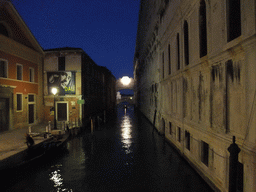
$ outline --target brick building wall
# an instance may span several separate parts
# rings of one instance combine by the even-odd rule
[[[1,115],[0,122],[1,127],[0,131],[11,130],[13,129],[27,127],[42,121],[43,117],[43,93],[42,89],[43,83],[42,73],[43,59],[44,56],[43,51],[38,43],[30,31],[13,6],[10,1],[3,1],[0,5],[1,14],[0,19],[1,30],[0,31],[0,65],[1,69],[0,82],[0,104],[1,108],[0,111]]]

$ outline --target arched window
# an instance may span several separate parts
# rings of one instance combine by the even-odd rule
[[[241,15],[240,0],[227,0],[227,40],[228,42],[240,36],[241,34]]]
[[[179,33],[177,33],[176,42],[177,40],[177,70],[181,69],[180,68],[180,39],[179,41],[180,37],[179,39]]]
[[[199,33],[200,49],[200,57],[202,57],[206,55],[207,55],[207,29],[206,22],[207,24],[206,19],[206,5],[204,0],[202,0],[200,1],[199,16]]]
[[[185,64],[188,65],[189,63],[189,34],[188,36],[189,32],[188,29],[188,25],[187,21],[184,21],[184,54]]]
[[[8,37],[9,37],[8,31],[7,30],[5,26],[1,23],[0,24],[0,34],[4,35]]]

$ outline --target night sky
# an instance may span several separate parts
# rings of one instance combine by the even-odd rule
[[[133,61],[135,46],[140,0],[56,0],[12,0],[15,7],[43,49],[47,49],[63,47],[70,47],[81,48],[93,59],[95,63],[101,66],[106,66],[113,74],[117,79],[123,76],[133,77]]]

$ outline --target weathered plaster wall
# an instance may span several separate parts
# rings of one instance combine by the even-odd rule
[[[247,1],[241,0],[241,35],[227,43],[227,1],[205,0],[206,9],[207,55],[200,58],[199,12],[200,0],[186,1],[188,0],[170,1],[166,6],[163,0],[157,1],[142,1],[141,6],[135,54],[135,80],[137,89],[135,94],[138,95],[139,108],[156,127],[199,171],[205,177],[221,191],[228,191],[228,164],[229,153],[227,149],[232,142],[232,136],[236,136],[237,143],[241,149],[239,156],[239,161],[243,166],[243,191],[256,191],[255,183],[256,125],[255,111],[256,103],[255,95],[256,91],[255,58],[256,45],[255,32],[255,1],[251,0]],[[186,20],[188,24],[189,59],[189,64],[185,65],[184,23]],[[208,145],[207,165],[201,159],[204,158],[203,143]],[[157,84],[157,91],[152,87]],[[188,148],[188,136],[189,138],[190,148]],[[177,67],[180,61],[180,68]]]

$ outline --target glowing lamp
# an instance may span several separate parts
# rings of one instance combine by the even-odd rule
[[[128,76],[124,76],[123,78],[122,76],[121,83],[124,85],[129,85],[131,81],[131,80]]]
[[[51,90],[54,95],[56,95],[57,91],[57,88],[53,87],[55,88],[51,88],[53,89]]]

